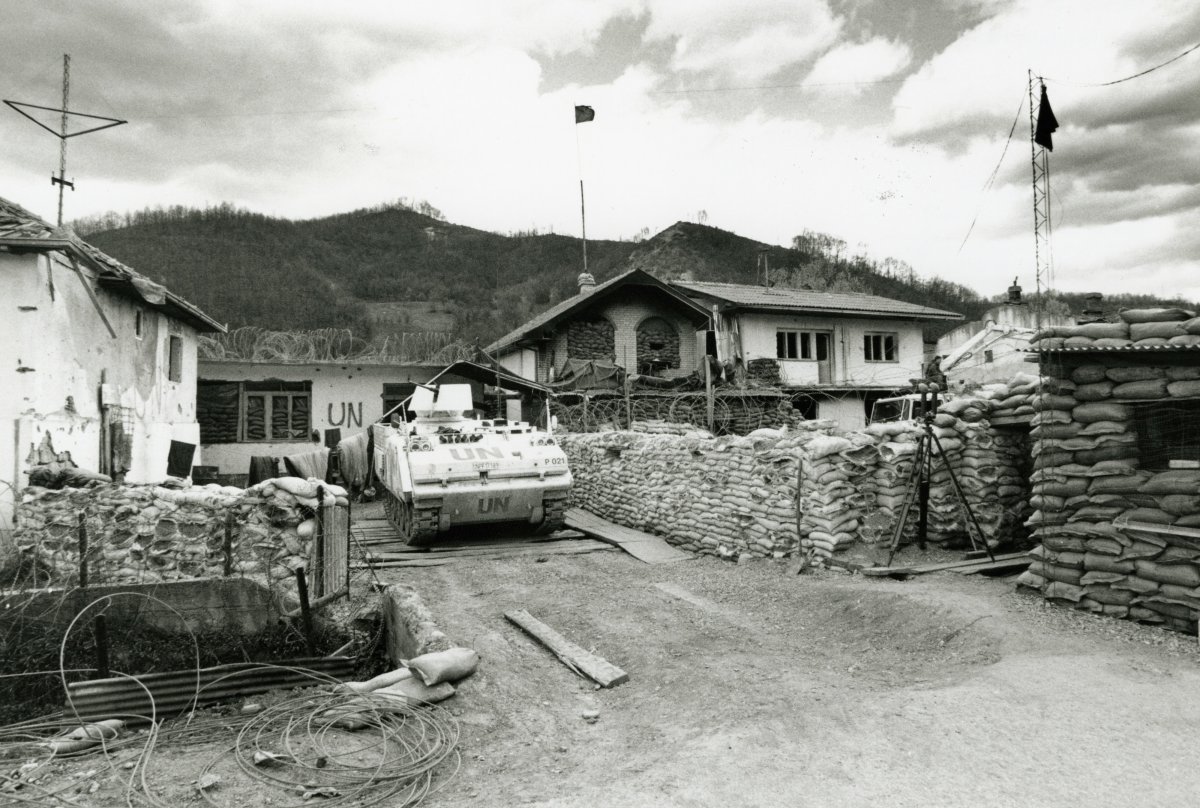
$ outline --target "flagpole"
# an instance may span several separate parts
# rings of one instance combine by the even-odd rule
[[[577,167],[579,175],[581,206],[582,251],[583,263],[583,272],[587,273],[586,220],[586,214],[581,152],[578,124],[578,119],[575,127],[577,154]]]

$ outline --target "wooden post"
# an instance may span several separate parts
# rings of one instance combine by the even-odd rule
[[[583,432],[590,432],[588,416],[588,395],[585,393],[583,397],[582,406],[582,414]]]
[[[99,614],[94,618],[93,625],[96,650],[96,668],[97,678],[104,679],[109,678],[110,674],[109,665],[109,650],[106,626],[106,618],[104,614]]]
[[[632,416],[631,393],[631,385],[628,374],[625,379],[625,395],[626,417],[626,429],[631,430],[633,421]]]
[[[706,406],[707,426],[710,432],[714,432],[714,422],[715,418],[714,414],[715,406],[711,364],[710,357],[706,355],[704,359],[706,396]]]
[[[78,516],[78,523],[77,527],[78,539],[79,569],[79,579],[78,586],[82,589],[86,589],[88,585],[88,567],[87,563],[88,541],[85,512],[80,512]]]
[[[309,656],[315,656],[316,652],[312,619],[312,615],[309,598],[306,575],[303,567],[296,567],[295,572],[298,594],[300,602],[303,631]]]
[[[315,511],[316,525],[313,536],[314,546],[310,549],[309,558],[313,559],[315,567],[314,574],[314,589],[318,598],[329,591],[326,580],[326,553],[325,516],[326,510],[323,504],[325,493],[323,486],[318,485],[316,494],[317,506]]]
[[[224,524],[223,551],[224,557],[224,577],[231,577],[233,569],[232,550],[232,513],[226,513]]]

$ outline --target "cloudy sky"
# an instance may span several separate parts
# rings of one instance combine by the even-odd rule
[[[404,197],[429,200],[453,222],[500,232],[534,229],[579,234],[579,177],[586,182],[589,237],[622,238],[696,219],[771,243],[786,244],[805,228],[834,234],[878,257],[890,256],[993,296],[1015,277],[1034,287],[1027,69],[1045,77],[1058,120],[1052,170],[1054,286],[1070,290],[1143,291],[1200,298],[1200,50],[1130,82],[1097,87],[1162,63],[1200,43],[1200,4],[1192,0],[625,0],[442,0],[438,3],[229,0],[98,1],[6,0],[0,39],[0,97],[58,107],[63,53],[72,54],[71,109],[129,119],[127,126],[70,140],[67,218],[160,205],[230,203],[277,216],[306,219]],[[57,138],[0,106],[0,195],[53,219],[57,199],[47,177],[57,166]],[[594,106],[595,122],[574,125],[574,104]]]

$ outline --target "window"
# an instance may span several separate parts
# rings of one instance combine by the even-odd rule
[[[898,362],[898,336],[894,333],[869,333],[864,335],[864,359],[869,362]]]
[[[312,440],[311,382],[236,382],[199,380],[197,386],[197,420],[200,426],[202,444],[245,442],[279,442]]]
[[[984,363],[994,363],[994,355],[992,349],[988,349],[984,351]]]
[[[139,308],[135,313],[135,337],[140,340],[144,335],[144,312]]]
[[[266,383],[244,383],[242,398],[243,402],[242,441],[268,441],[309,440],[311,431],[311,416],[310,395],[305,382],[270,382]]]
[[[169,339],[168,349],[169,353],[168,362],[168,377],[171,382],[182,382],[183,345],[181,337],[172,335]]]
[[[829,334],[824,332],[819,332],[780,330],[777,334],[777,359],[794,359],[824,361],[828,360]]]
[[[1164,470],[1172,468],[1200,468],[1200,399],[1159,401],[1132,407],[1134,426],[1137,436],[1137,446],[1141,469]]]

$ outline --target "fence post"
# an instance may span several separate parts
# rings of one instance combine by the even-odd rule
[[[93,626],[96,651],[96,666],[97,678],[104,679],[109,678],[110,674],[109,665],[109,649],[106,625],[106,618],[104,614],[100,614],[95,617]]]
[[[78,541],[79,567],[79,588],[86,589],[88,585],[88,567],[87,563],[88,541],[85,512],[81,511],[78,515],[78,523],[77,527]]]
[[[300,603],[303,630],[309,656],[316,656],[316,651],[313,633],[313,623],[305,571],[302,566],[296,566],[295,573],[298,594]]]

